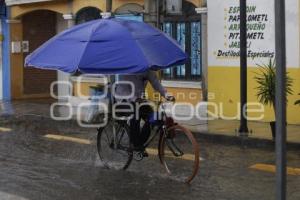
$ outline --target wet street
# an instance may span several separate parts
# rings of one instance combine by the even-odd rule
[[[200,166],[199,174],[189,187],[179,180],[168,176],[160,165],[157,156],[152,155],[140,162],[134,161],[127,171],[121,171],[107,170],[102,167],[96,151],[96,130],[79,128],[72,122],[54,122],[46,118],[42,119],[29,120],[25,117],[17,120],[0,120],[0,199],[81,199],[121,199],[183,199],[190,200],[194,199],[211,200],[270,200],[275,198],[275,175],[269,167],[263,167],[263,171],[249,167],[260,164],[269,166],[274,164],[275,156],[272,149],[263,149],[245,148],[199,140],[202,160]],[[288,200],[300,200],[300,174],[298,170],[300,166],[300,151],[288,151],[288,165],[291,169],[288,178]]]

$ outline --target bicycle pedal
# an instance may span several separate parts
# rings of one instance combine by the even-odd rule
[[[142,152],[134,152],[133,156],[134,160],[138,161],[142,161],[144,157],[143,156],[141,153]]]

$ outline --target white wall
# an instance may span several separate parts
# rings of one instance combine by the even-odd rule
[[[66,29],[67,29],[68,25],[67,20],[65,20],[61,14],[57,14],[57,23],[56,27],[57,33],[59,33]],[[66,85],[62,85],[60,84],[58,88],[58,96],[67,96],[70,92],[70,88]],[[69,79],[70,75],[66,73],[58,71],[57,73],[57,77],[58,81],[69,81]]]
[[[208,46],[209,66],[222,66],[239,67],[239,56],[231,56],[239,54],[239,46],[235,48],[230,44],[239,43],[239,37],[230,37],[239,33],[239,29],[235,30],[229,29],[235,25],[238,25],[240,21],[232,20],[236,17],[239,17],[239,10],[234,10],[239,8],[239,1],[235,0],[208,0]],[[248,0],[247,5],[249,8],[248,17],[254,16],[258,18],[251,18],[256,20],[248,21],[248,25],[264,27],[263,29],[248,30],[248,33],[258,34],[256,38],[248,39],[248,54],[250,52],[260,53],[260,56],[254,57],[248,56],[248,62],[249,66],[255,66],[267,62],[270,58],[274,58],[275,48],[275,20],[274,1],[270,0]],[[299,4],[298,0],[288,0],[286,3],[286,13],[287,51],[287,63],[288,67],[299,67]],[[225,52],[225,54],[218,54],[221,52]],[[259,33],[262,37],[258,37]]]

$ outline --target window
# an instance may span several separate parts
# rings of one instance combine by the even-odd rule
[[[143,22],[143,15],[139,15],[127,14],[124,14],[120,15],[115,15],[115,18],[118,18],[126,20],[131,20]]]
[[[197,22],[192,22],[191,25],[191,65],[191,75],[194,76],[201,76],[201,36],[201,24]]]
[[[191,81],[194,80],[201,80],[201,67],[202,69],[201,62],[201,24],[199,21],[189,22],[171,21],[163,23],[163,31],[167,34],[175,39],[180,45],[184,51],[186,51],[189,56],[188,62],[184,65],[179,66],[164,70],[163,75],[163,79],[174,79]]]

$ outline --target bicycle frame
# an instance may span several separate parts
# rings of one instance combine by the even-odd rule
[[[146,148],[149,147],[149,146],[156,137],[156,136],[160,134],[160,138],[159,140],[160,142],[163,136],[166,132],[167,126],[166,128],[166,123],[165,118],[168,117],[166,112],[164,104],[166,102],[160,101],[157,102],[156,101],[158,110],[157,112],[161,112],[161,115],[158,115],[162,118],[161,123],[159,123],[153,127],[158,127],[157,131],[153,134],[150,137],[147,142],[143,145],[145,149]],[[112,114],[112,106],[116,101],[112,94],[112,90],[111,92],[112,86],[110,82],[108,85],[109,89],[108,97],[110,100],[110,102],[109,109]],[[113,133],[115,141],[114,142],[114,148],[117,148],[118,145],[116,139],[117,139],[116,134],[116,128],[117,127],[113,126]],[[112,117],[110,117],[109,121],[112,120],[112,124],[120,120],[117,120]],[[125,120],[124,119],[124,123],[127,123],[128,125],[129,119]],[[159,121],[158,119],[157,121]],[[153,128],[152,129],[153,131]]]
[[[160,111],[161,113],[162,121],[158,124],[153,126],[152,130],[156,127],[158,128],[156,132],[150,136],[150,137],[146,143],[144,144],[144,148],[150,147],[149,146],[156,137],[158,135],[160,135],[159,143],[160,143],[162,138],[165,134],[167,129],[165,118],[168,117],[165,109],[164,102],[160,101],[156,104],[158,104],[158,112]],[[161,111],[159,110],[161,109]]]
[[[193,160],[189,160],[188,162],[193,161],[190,166],[190,170],[184,180],[186,183],[190,183],[196,175],[198,171],[199,167],[199,146],[196,140],[193,135],[189,130],[182,126],[181,126],[174,122],[171,116],[168,116],[168,111],[166,110],[166,106],[164,102],[161,101],[157,103],[156,111],[158,119],[149,117],[149,119],[151,134],[149,138],[143,146],[145,148],[139,149],[140,148],[135,148],[132,144],[129,127],[129,123],[131,118],[124,117],[124,120],[120,120],[116,118],[114,118],[112,112],[108,120],[113,126],[113,128],[108,128],[108,134],[111,130],[113,133],[113,140],[110,140],[110,148],[113,150],[121,150],[128,153],[123,155],[127,158],[122,159],[122,169],[127,169],[133,159],[140,161],[147,155],[144,151],[153,142],[155,138],[159,135],[158,147],[158,155],[160,162],[164,167],[167,173],[171,175],[174,170],[170,168],[169,161],[165,160],[172,157],[176,160],[185,154],[176,144],[176,142],[180,142],[180,140],[173,140],[176,138],[176,134],[183,134],[189,142],[188,144],[191,145],[192,150]],[[101,129],[98,129],[97,146],[99,155],[101,160],[106,159],[101,152],[101,144]],[[120,143],[125,133],[130,139],[125,141],[127,141],[128,146],[124,146]],[[123,128],[126,132],[120,134],[119,128]],[[123,134],[119,137],[116,135]]]

